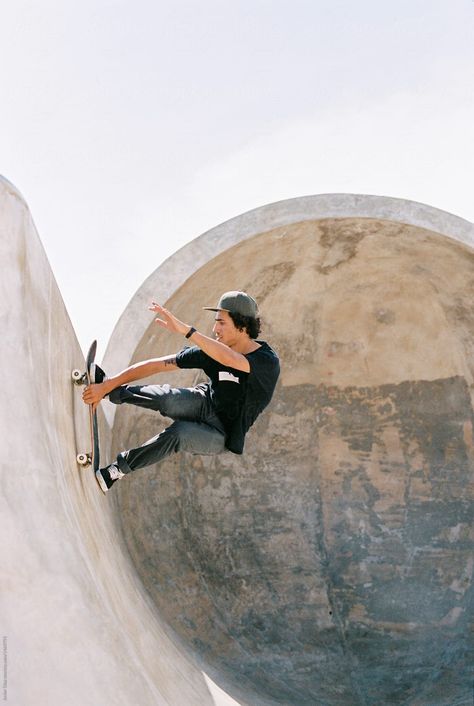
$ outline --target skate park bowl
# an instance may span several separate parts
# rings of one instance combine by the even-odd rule
[[[373,197],[334,195],[291,200],[257,209],[212,230],[179,252],[180,278],[176,284],[166,281],[176,269],[173,257],[158,269],[133,300],[112,337],[105,363],[113,372],[129,362],[171,353],[184,346],[181,337],[171,340],[145,310],[153,296],[200,331],[211,333],[213,313],[201,310],[229,289],[246,289],[259,301],[263,324],[262,337],[274,345],[282,360],[281,380],[272,404],[249,433],[244,456],[196,457],[180,454],[153,468],[137,472],[117,485],[118,510],[132,559],[158,611],[210,676],[241,703],[337,706],[396,704],[452,706],[471,703],[473,660],[473,412],[474,276],[473,229],[469,224],[419,204]],[[125,405],[116,409],[113,426],[113,452],[135,446],[154,436],[164,424],[158,414]],[[179,371],[166,382],[187,386],[201,380],[194,371]],[[133,331],[129,360],[113,360],[127,345],[127,328]]]
[[[19,704],[214,706],[202,670],[243,706],[471,706],[473,673],[473,503],[474,229],[471,223],[436,209],[400,199],[342,194],[303,197],[265,206],[228,221],[194,240],[162,264],[143,284],[117,323],[102,364],[110,374],[137,360],[176,352],[184,341],[157,328],[147,307],[152,297],[204,333],[211,333],[213,313],[202,311],[228,289],[246,289],[260,302],[264,337],[279,352],[283,369],[274,400],[248,434],[244,456],[197,457],[179,453],[159,465],[130,474],[103,497],[90,471],[78,469],[74,458],[88,443],[88,419],[69,373],[83,364],[83,356],[24,200],[12,184],[0,179],[3,323],[8,335],[2,347],[5,393],[2,400],[2,630],[9,654],[8,699]],[[103,459],[154,436],[168,421],[148,411],[105,403],[100,418]],[[194,370],[170,374],[165,382],[189,386],[201,379]]]

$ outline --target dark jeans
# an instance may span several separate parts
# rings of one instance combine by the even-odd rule
[[[203,455],[218,454],[225,451],[225,434],[224,427],[214,411],[207,386],[203,384],[192,388],[174,388],[166,385],[125,386],[119,387],[110,393],[109,400],[115,404],[131,404],[155,410],[175,421],[159,434],[138,447],[121,452],[117,458],[118,466],[124,474],[160,461],[173,452],[182,451]]]

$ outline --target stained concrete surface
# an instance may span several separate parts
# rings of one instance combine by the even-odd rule
[[[117,486],[121,519],[131,556],[154,602],[183,645],[229,693],[252,704],[287,704],[292,706],[409,704],[413,706],[466,706],[472,702],[473,660],[473,443],[472,436],[474,255],[466,233],[456,239],[408,222],[401,204],[397,217],[307,218],[268,229],[257,220],[255,231],[211,258],[188,277],[166,302],[170,309],[202,331],[210,331],[212,314],[200,310],[227,289],[247,288],[261,304],[265,336],[282,356],[282,377],[273,403],[249,434],[245,456],[195,457],[181,454],[150,470],[138,471]],[[149,411],[123,407],[115,412],[113,449],[133,446],[156,433],[166,422]],[[149,320],[131,360],[170,353],[182,346]],[[191,370],[168,375],[167,382],[188,386],[200,378]]]
[[[277,704],[470,706],[473,662],[472,357],[473,230],[471,224],[429,207],[393,199],[347,195],[307,197],[267,206],[221,225],[175,255],[145,282],[117,325],[104,361],[110,371],[138,358],[177,350],[183,343],[153,328],[146,306],[150,292],[203,331],[210,328],[209,314],[200,311],[226,288],[248,288],[261,303],[265,336],[282,355],[282,377],[273,404],[250,432],[244,457],[201,458],[179,455],[158,467],[126,478],[103,498],[90,474],[75,467],[75,454],[88,444],[87,416],[68,375],[84,361],[26,205],[14,186],[0,180],[2,300],[4,392],[0,416],[2,432],[2,631],[8,642],[8,701],[17,704],[118,704],[200,706],[213,703],[200,667],[243,703],[254,706]],[[116,418],[107,406],[101,420],[104,455],[155,433],[162,420],[136,409],[120,409]],[[174,381],[191,385],[197,378],[192,371],[180,372]]]
[[[87,412],[80,399],[80,390],[71,384],[71,369],[84,366],[83,356],[25,202],[16,188],[0,177],[0,208],[1,314],[2,332],[1,361],[3,374],[0,421],[2,439],[0,511],[1,523],[1,567],[0,614],[6,670],[2,669],[2,699],[16,706],[185,706],[211,706],[215,705],[201,672],[177,649],[142,585],[129,558],[119,527],[117,507],[113,497],[107,499],[99,492],[91,470],[80,470],[75,462],[76,452],[90,449]],[[106,453],[110,437],[110,431],[101,417],[101,436]]]

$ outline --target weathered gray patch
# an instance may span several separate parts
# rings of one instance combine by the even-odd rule
[[[471,436],[465,430],[473,423],[469,391],[463,377],[431,381],[417,381],[371,388],[344,388],[304,385],[278,389],[275,400],[250,433],[243,458],[227,454],[209,459],[181,454],[148,471],[139,471],[119,485],[120,510],[131,555],[153,599],[183,645],[193,645],[206,666],[218,670],[236,694],[235,674],[241,676],[240,686],[277,704],[371,705],[411,703],[442,677],[446,664],[457,664],[458,674],[466,674],[457,691],[463,690],[474,658],[474,648],[469,627],[473,603],[472,563],[473,487]],[[161,417],[133,411],[119,409],[133,440],[154,435],[163,422]]]

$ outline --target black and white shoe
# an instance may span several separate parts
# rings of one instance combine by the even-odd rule
[[[106,467],[98,470],[95,473],[97,481],[103,493],[107,493],[108,491],[116,481],[124,477],[125,473],[121,472],[117,465],[113,463]]]

